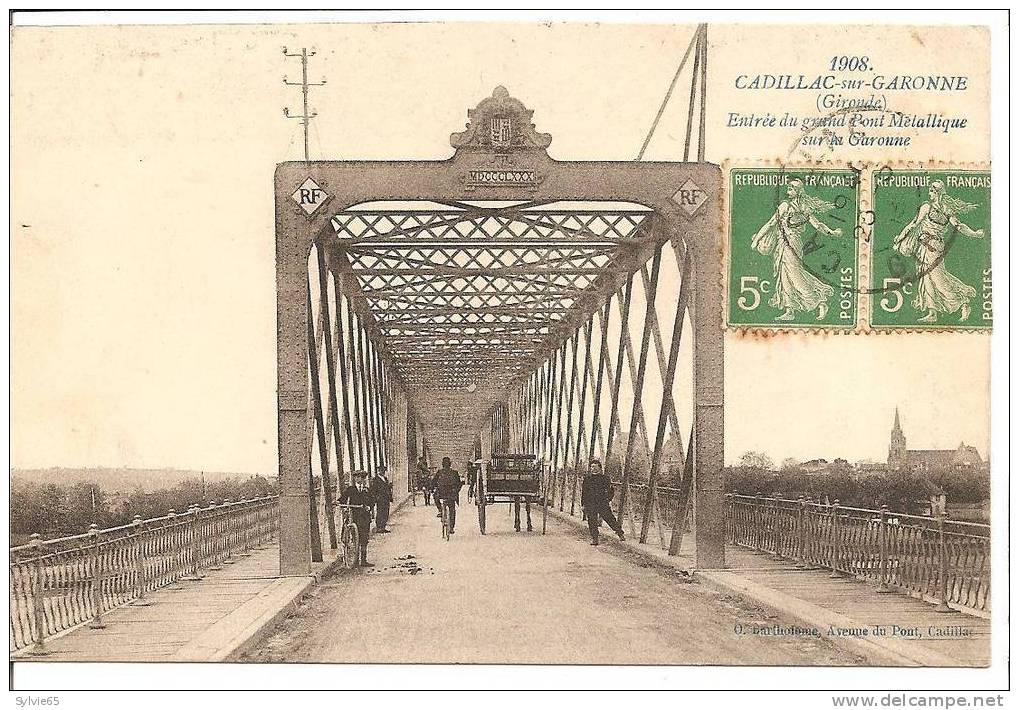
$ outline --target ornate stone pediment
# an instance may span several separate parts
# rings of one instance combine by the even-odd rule
[[[451,134],[450,143],[456,149],[477,149],[500,153],[508,153],[512,151],[524,149],[546,149],[550,144],[552,135],[537,132],[531,120],[534,111],[526,108],[522,102],[510,96],[506,88],[502,86],[497,86],[490,97],[483,99],[474,109],[468,110],[468,121],[465,131]]]

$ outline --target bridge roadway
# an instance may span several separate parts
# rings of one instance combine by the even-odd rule
[[[241,660],[268,662],[358,662],[680,664],[859,665],[863,660],[823,639],[737,635],[733,627],[789,623],[732,595],[687,582],[679,572],[652,564],[612,541],[593,548],[580,528],[549,515],[547,536],[540,536],[540,508],[534,511],[535,532],[514,532],[508,505],[489,507],[488,535],[480,536],[474,506],[462,506],[455,535],[444,543],[434,508],[424,507],[419,497],[417,507],[405,506],[392,519],[390,535],[373,535],[368,557],[377,566],[332,577],[314,588],[295,613]]]
[[[700,570],[695,585],[676,570],[691,567],[692,540],[686,535],[680,556],[669,557],[655,546],[610,540],[597,549],[588,546],[582,521],[561,512],[549,516],[549,535],[513,533],[507,505],[490,508],[488,537],[479,535],[473,506],[463,506],[457,536],[442,543],[433,509],[406,505],[394,517],[392,535],[372,535],[371,550],[375,569],[337,572],[333,554],[306,576],[279,576],[279,548],[271,542],[219,566],[201,568],[201,580],[183,579],[147,594],[147,605],[127,604],[105,614],[103,629],[83,624],[48,638],[41,658],[28,648],[13,654],[14,660],[67,661],[393,661],[657,663],[786,663],[900,665],[933,667],[986,666],[990,659],[990,621],[972,614],[939,614],[933,605],[902,593],[876,594],[875,584],[802,567],[789,560],[729,545],[726,570]],[[835,636],[839,651],[826,640],[738,634],[735,627],[768,629],[775,625],[808,627]],[[881,637],[854,638],[859,628],[883,628]],[[898,635],[896,628],[917,631]]]

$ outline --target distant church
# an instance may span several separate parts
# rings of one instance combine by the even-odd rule
[[[901,427],[898,408],[896,408],[893,429],[892,427],[888,457],[888,467],[892,469],[906,469],[926,471],[944,470],[958,466],[980,466],[984,463],[976,447],[960,443],[959,448],[944,450],[910,450],[906,448],[906,440]]]

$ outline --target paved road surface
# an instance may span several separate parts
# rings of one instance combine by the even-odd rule
[[[684,580],[677,572],[656,567],[609,542],[593,548],[577,529],[548,517],[548,535],[540,535],[540,508],[534,516],[535,533],[514,533],[507,505],[489,507],[488,535],[480,536],[474,506],[462,506],[456,534],[444,543],[434,508],[424,508],[419,499],[417,507],[406,506],[391,520],[392,534],[374,536],[368,553],[376,568],[342,573],[318,586],[293,616],[243,660],[275,662],[360,662],[681,664],[858,665],[864,661],[817,638],[736,635],[735,624],[762,626],[787,622],[743,601]]]

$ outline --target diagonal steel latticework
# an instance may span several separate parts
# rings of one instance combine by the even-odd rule
[[[475,434],[494,405],[506,398],[510,384],[527,376],[568,334],[573,325],[588,317],[600,295],[613,289],[616,277],[631,272],[655,242],[654,213],[649,207],[631,203],[544,201],[529,200],[428,203],[375,202],[351,207],[331,219],[336,235],[327,240],[337,269],[349,275],[387,347],[391,362],[412,401],[426,403],[415,410],[430,435],[433,455],[466,459]]]
[[[695,553],[698,566],[720,566],[724,533],[722,486],[721,176],[718,167],[703,162],[557,161],[546,153],[552,137],[535,131],[530,110],[500,87],[468,113],[467,130],[451,135],[454,157],[438,161],[323,161],[283,163],[276,171],[278,391],[281,505],[281,572],[301,575],[336,542],[335,499],[353,470],[387,466],[398,490],[411,490],[413,464],[420,455],[433,467],[443,455],[462,462],[497,451],[531,452],[546,461],[545,495],[563,511],[577,512],[579,481],[590,456],[601,456],[619,482],[618,511],[643,541],[653,532],[672,553],[679,549],[689,504],[696,510]],[[695,57],[689,117],[692,122],[698,85],[703,106],[705,35],[699,28],[684,59]],[[696,156],[703,161],[703,129]]]

